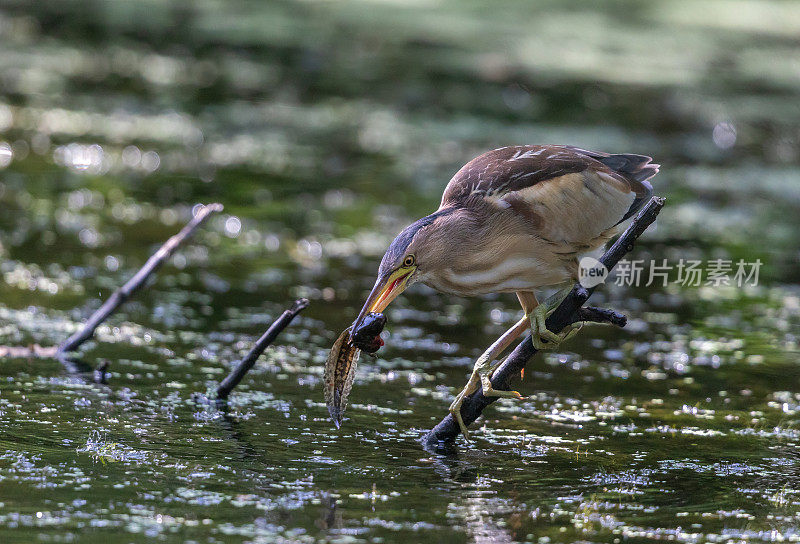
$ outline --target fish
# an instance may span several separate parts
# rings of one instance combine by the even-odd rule
[[[324,395],[330,416],[337,429],[340,428],[347,404],[347,399],[351,390],[355,375],[355,371],[361,350],[356,347],[351,341],[350,334],[352,327],[348,327],[339,336],[331,349],[325,365],[324,378]]]
[[[366,316],[358,330],[351,334],[352,326],[344,330],[339,336],[333,345],[326,361],[323,379],[324,385],[324,396],[330,416],[337,429],[341,426],[347,404],[347,400],[353,385],[357,364],[362,350],[371,353],[376,352],[383,344],[380,334],[386,323],[386,319],[383,314],[371,313]]]

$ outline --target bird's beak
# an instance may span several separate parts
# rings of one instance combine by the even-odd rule
[[[351,341],[353,334],[359,327],[367,314],[374,312],[381,312],[401,293],[405,290],[416,267],[412,266],[399,268],[383,276],[378,278],[351,330]]]

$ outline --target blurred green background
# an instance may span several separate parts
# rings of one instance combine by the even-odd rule
[[[784,1],[286,1],[2,1],[0,5],[0,345],[54,345],[61,341],[190,217],[196,203],[218,201],[226,207],[162,269],[156,281],[101,328],[81,356],[90,368],[109,360],[112,375],[106,387],[47,358],[0,358],[0,541],[11,542],[177,542],[538,542],[675,540],[681,542],[767,541],[800,539],[799,355],[800,279],[800,3]],[[435,209],[447,180],[465,161],[490,148],[522,143],[564,143],[597,150],[650,154],[663,168],[652,184],[668,205],[630,258],[762,260],[759,283],[750,287],[604,286],[592,299],[628,313],[631,324],[621,331],[591,325],[558,352],[534,358],[519,389],[528,399],[495,403],[455,458],[423,452],[417,439],[443,416],[479,353],[518,317],[513,295],[464,300],[415,286],[388,310],[387,345],[376,359],[362,358],[344,427],[334,431],[322,401],[321,370],[331,343],[359,310],[386,245],[405,224]],[[265,354],[223,411],[201,400],[274,318],[298,295],[313,303]]]

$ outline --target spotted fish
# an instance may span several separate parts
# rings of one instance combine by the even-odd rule
[[[352,343],[350,332],[352,327],[348,327],[340,335],[332,347],[325,365],[324,378],[324,394],[329,413],[334,424],[339,429],[343,418],[347,403],[347,399],[352,388],[355,375],[355,371],[361,350]]]
[[[336,341],[333,346],[327,360],[324,374],[325,398],[328,409],[334,424],[339,428],[345,411],[347,398],[352,387],[356,367],[361,350],[371,354],[378,350],[383,344],[380,334],[386,323],[385,315],[378,313],[371,313],[366,316],[357,330],[350,334],[352,327],[345,329]]]

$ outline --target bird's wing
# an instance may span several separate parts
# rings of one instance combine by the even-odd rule
[[[652,187],[647,180],[658,172],[658,165],[651,163],[652,158],[640,155],[600,153],[562,145],[525,145],[500,148],[486,153],[472,160],[459,170],[448,184],[443,194],[441,207],[465,205],[479,201],[516,212],[548,239],[573,243],[582,243],[628,218],[652,195]]]

